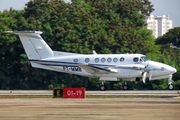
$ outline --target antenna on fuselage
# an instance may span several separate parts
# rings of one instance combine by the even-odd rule
[[[96,55],[97,55],[96,51],[94,50],[92,50],[93,54]]]

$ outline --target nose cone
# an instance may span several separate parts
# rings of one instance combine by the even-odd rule
[[[177,72],[176,68],[172,67],[168,67],[168,71],[172,74],[176,73]]]
[[[176,68],[173,67],[165,64],[153,61],[149,61],[149,63],[148,63],[150,67],[154,68],[152,69],[157,69],[158,71],[158,69],[162,71],[160,71],[161,73],[162,74],[173,74],[177,72]],[[159,74],[160,74],[160,73],[156,73]]]

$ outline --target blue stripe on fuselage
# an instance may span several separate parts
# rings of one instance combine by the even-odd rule
[[[81,64],[82,63],[77,63],[67,62],[55,61],[51,61],[37,60],[30,60],[31,62],[35,62],[41,64],[41,65],[54,66],[63,66],[61,67],[66,66],[71,66],[69,67],[77,66],[77,64]],[[133,67],[128,67],[113,65],[109,65],[95,64],[89,64],[87,65],[94,67],[92,66],[97,67],[111,67],[113,69],[133,69]]]

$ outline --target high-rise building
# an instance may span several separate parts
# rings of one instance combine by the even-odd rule
[[[168,30],[172,28],[172,20],[169,20],[169,16],[167,15],[160,16],[154,17],[154,15],[152,15],[146,18],[147,25],[147,28],[153,31],[153,34],[155,37],[156,38],[160,36],[161,36],[167,32],[168,32]]]
[[[153,34],[157,39],[158,35],[158,22],[155,18],[154,15],[152,15],[146,18],[147,25],[147,28],[153,31]]]

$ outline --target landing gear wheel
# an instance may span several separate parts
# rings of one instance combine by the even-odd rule
[[[169,90],[174,90],[175,88],[176,87],[172,84],[169,84],[168,87]]]
[[[175,88],[175,86],[171,83],[175,82],[172,80],[172,75],[170,75],[168,81],[168,89],[170,90],[174,90]]]
[[[106,89],[105,85],[101,85],[100,88],[101,91],[105,91]]]
[[[123,90],[128,90],[129,88],[129,87],[126,81],[124,81],[123,88]]]
[[[130,89],[129,88],[129,86],[127,85],[123,85],[123,89],[126,90]]]

